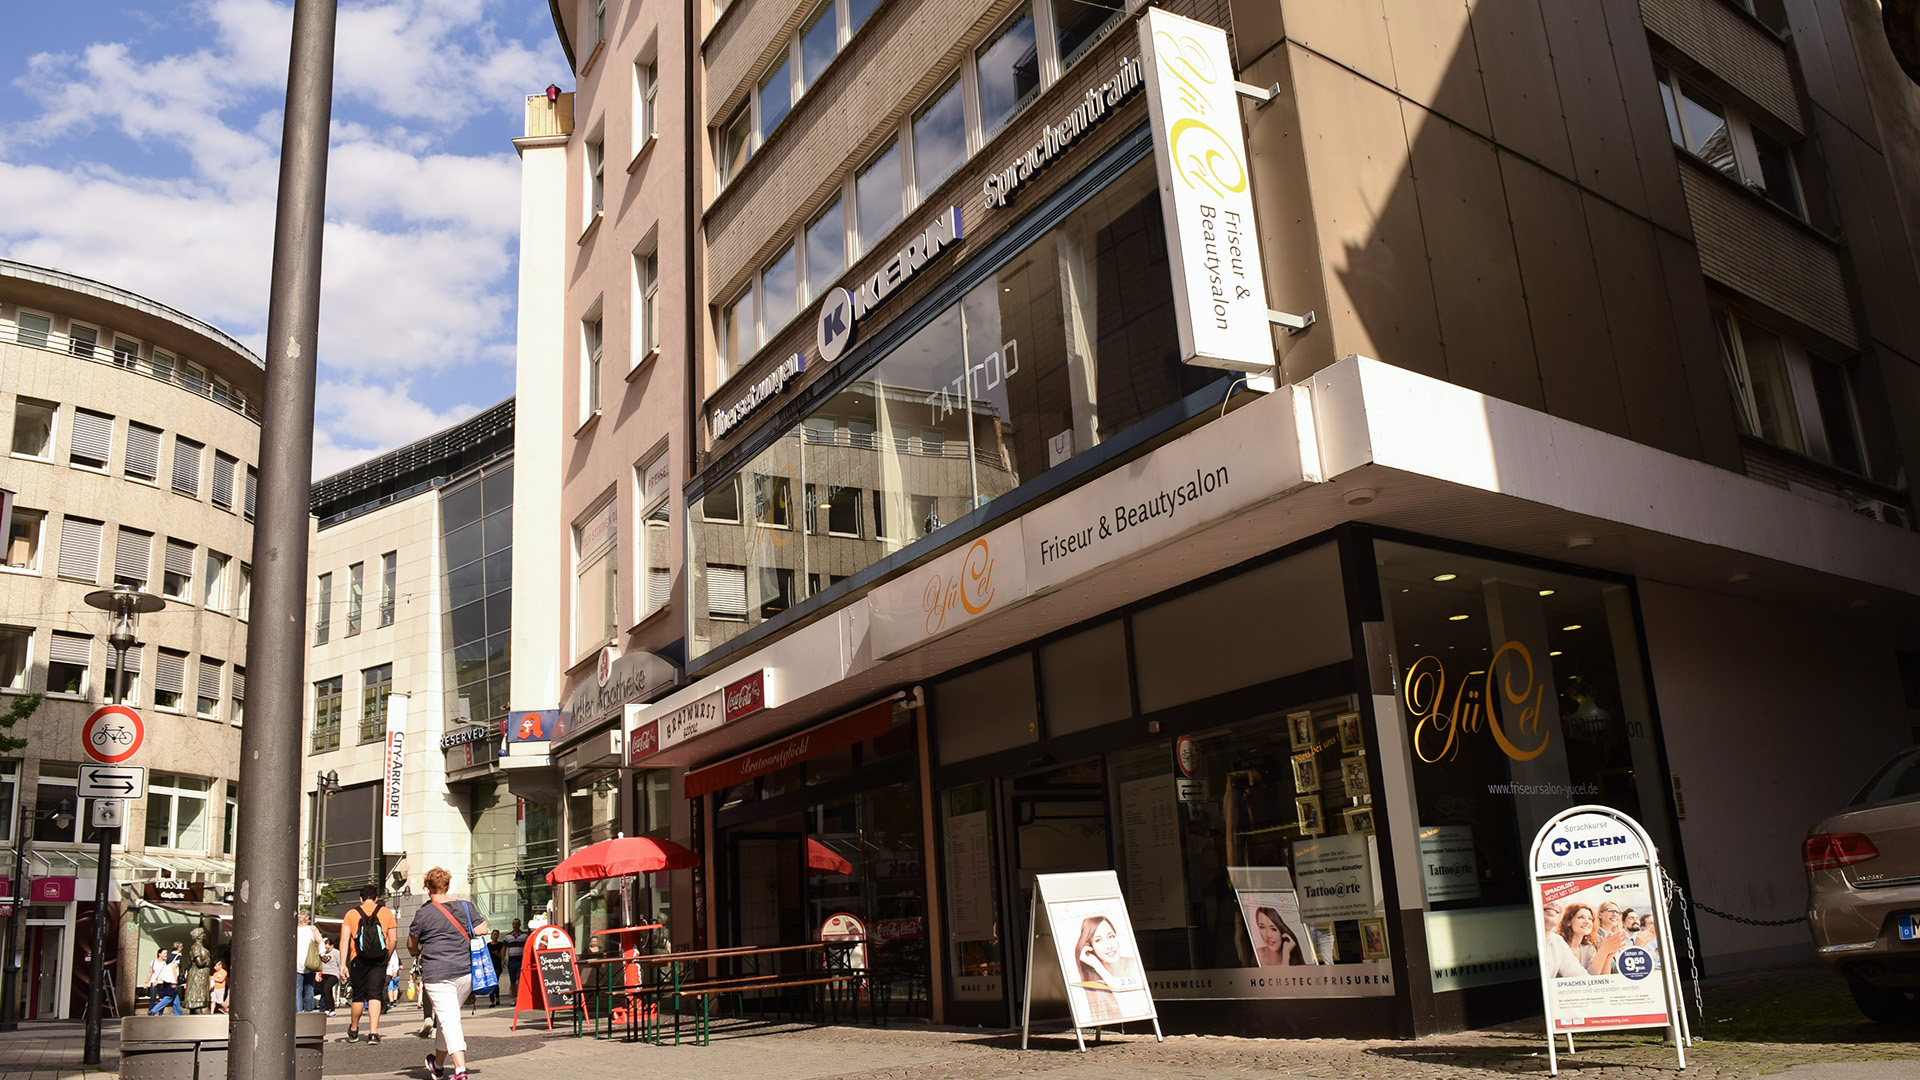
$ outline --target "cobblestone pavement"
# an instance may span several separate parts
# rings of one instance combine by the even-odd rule
[[[571,1037],[570,1029],[549,1034],[537,1023],[512,1033],[506,1009],[483,1009],[466,1020],[473,1080],[558,1080],[639,1072],[696,1071],[702,1080],[979,1080],[1044,1076],[1044,1080],[1251,1080],[1269,1077],[1351,1080],[1376,1077],[1453,1080],[1546,1075],[1547,1063],[1539,1018],[1419,1040],[1271,1040],[1185,1035],[1156,1043],[1150,1034],[1110,1035],[1082,1056],[1068,1034],[1037,1035],[1030,1051],[1018,1050],[1018,1033],[899,1024],[886,1028],[744,1024],[719,1028],[711,1047],[656,1047]],[[1579,1038],[1577,1054],[1560,1056],[1561,1074],[1581,1080],[1728,1080],[1765,1075],[1794,1080],[1920,1080],[1920,1047],[1911,1034],[1879,1028],[1859,1017],[1839,980],[1810,963],[1743,974],[1704,983],[1705,1017],[1695,1017],[1696,1045],[1689,1050],[1687,1071],[1678,1073],[1672,1049],[1654,1035],[1626,1033]],[[429,1041],[413,1036],[418,1014],[406,1009],[386,1019],[382,1046],[344,1043],[344,1014],[332,1022],[325,1057],[326,1076],[367,1080],[420,1077]],[[80,1026],[29,1024],[16,1034],[0,1035],[0,1074],[10,1078],[104,1076],[79,1071]],[[113,1066],[117,1051],[109,1039],[107,1064]]]

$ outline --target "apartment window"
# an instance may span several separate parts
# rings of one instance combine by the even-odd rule
[[[807,302],[823,294],[846,267],[846,242],[844,217],[841,200],[836,198],[807,226],[805,234],[805,282]]]
[[[702,498],[702,517],[705,522],[716,523],[739,523],[740,511],[738,477],[733,477],[709,490]]]
[[[816,83],[839,49],[838,22],[835,3],[829,2],[821,5],[802,28],[799,43],[799,73],[802,92]]]
[[[1809,353],[1801,344],[1716,305],[1713,312],[1737,421],[1743,433],[1858,473],[1867,471],[1854,398],[1846,367]]]
[[[719,187],[723,190],[735,179],[751,154],[752,120],[750,103],[744,103],[722,127],[719,138]]]
[[[40,568],[40,554],[45,532],[46,512],[21,508],[17,506],[13,509],[5,553],[5,566],[12,570],[38,572]]]
[[[1655,69],[1672,142],[1796,217],[1805,217],[1791,151],[1744,116],[1659,65]]]
[[[342,702],[342,676],[337,676],[314,683],[314,705],[311,738],[311,751],[315,753],[339,749],[340,737]]]
[[[636,342],[630,367],[636,368],[659,349],[660,338],[659,313],[659,258],[657,246],[634,255],[634,265],[637,300],[636,309]]]
[[[382,555],[382,574],[379,625],[385,627],[393,624],[395,615],[397,576],[397,552],[389,552]]]
[[[783,529],[791,527],[791,481],[787,476],[753,474],[754,500],[754,524]]]
[[[62,519],[57,572],[60,578],[90,583],[98,580],[104,523],[66,516]]]
[[[710,616],[715,619],[745,620],[747,612],[746,581],[746,569],[742,566],[709,564],[706,569]]]
[[[151,574],[154,534],[121,525],[118,530],[114,562],[113,585],[122,585],[135,590],[145,590]]]
[[[576,656],[582,655],[613,637],[617,629],[617,500],[609,497],[573,529],[576,569],[574,643]]]
[[[141,673],[143,649],[137,646],[128,650],[124,655],[124,666],[116,666],[118,654],[110,645],[106,651],[107,665],[107,681],[106,694],[109,699],[117,702],[138,705],[140,698],[139,678]]]
[[[234,666],[231,685],[230,722],[236,726],[242,725],[244,720],[245,682],[245,667],[238,665]]]
[[[197,674],[196,715],[204,719],[218,719],[218,706],[222,696],[221,691],[223,661],[202,655]]]
[[[145,425],[130,422],[128,427],[123,472],[126,477],[151,482],[157,481],[160,451],[161,431]]]
[[[209,610],[226,611],[226,599],[227,573],[230,560],[228,556],[208,549],[206,557],[203,605]]]
[[[70,463],[76,467],[102,471],[106,468],[111,451],[113,420],[111,416],[77,408],[74,414],[72,439],[70,447]]]
[[[114,363],[129,370],[137,368],[140,347],[140,343],[136,340],[120,335],[116,335],[113,343]]]
[[[16,341],[22,345],[43,348],[47,348],[52,322],[50,316],[20,310],[16,316]]]
[[[788,568],[762,567],[759,571],[760,604],[759,608],[761,619],[770,618],[788,609],[795,601],[795,570]]]
[[[657,105],[659,85],[658,60],[656,56],[645,56],[635,61],[636,123],[634,134],[634,148],[636,155],[647,143],[657,135]]]
[[[52,460],[54,441],[53,435],[54,421],[58,406],[53,403],[16,398],[11,450],[14,455],[45,460]]]
[[[361,631],[364,569],[364,563],[354,563],[349,566],[349,590],[346,633],[349,637],[357,635]]]
[[[150,372],[154,377],[172,383],[176,364],[176,358],[170,354],[164,352],[156,347],[152,352],[149,367]]]
[[[73,356],[89,359],[94,357],[99,338],[97,329],[70,321],[68,333],[68,350]]]
[[[605,146],[603,125],[597,125],[595,131],[586,139],[585,146],[587,171],[587,222],[583,223],[583,227],[602,214],[604,207],[605,165]]]
[[[184,376],[183,383],[188,389],[197,394],[202,394],[206,392],[207,380],[207,373],[205,369],[187,360],[182,366]]]
[[[1757,128],[1752,130],[1755,155],[1760,173],[1761,194],[1781,209],[1797,217],[1805,217],[1791,151],[1784,145]]]
[[[600,412],[602,405],[602,369],[604,338],[603,332],[604,328],[603,319],[596,300],[595,308],[582,322],[582,353],[584,360],[582,365],[583,393],[581,422],[583,423]]]
[[[35,794],[36,806],[42,809],[53,809],[65,802],[72,808],[72,822],[63,829],[49,817],[36,820],[33,830],[33,839],[38,842],[98,844],[103,840],[115,846],[121,842],[120,828],[98,829],[91,825],[91,801],[77,798],[77,765],[50,762],[42,760]]]
[[[1093,45],[1099,41],[1109,27],[1119,20],[1124,10],[1124,0],[1049,0],[1062,71],[1070,67]]]
[[[166,597],[191,601],[193,571],[195,560],[195,545],[170,538],[166,543],[162,592]]]
[[[895,140],[890,142],[859,171],[855,183],[855,201],[860,251],[870,250],[901,218],[903,213],[903,190],[899,142]]]
[[[1035,28],[1030,5],[1024,4],[975,52],[982,132],[989,139],[1039,93],[1041,76]]]
[[[244,512],[247,519],[252,520],[255,515],[255,510],[257,487],[257,473],[254,467],[248,466],[246,470]]]
[[[607,5],[606,0],[593,0],[591,31],[592,36],[588,44],[589,53],[606,40],[606,27]]]
[[[955,78],[915,114],[912,121],[912,144],[916,194],[923,199],[932,193],[966,158],[966,126],[960,81]]]
[[[0,689],[25,692],[28,688],[27,679],[31,666],[33,631],[29,628],[0,626]]]
[[[187,653],[162,647],[158,651],[155,678],[154,708],[162,710],[178,712],[183,710]]]
[[[641,612],[643,617],[663,607],[670,601],[672,580],[670,557],[670,508],[672,500],[671,461],[664,448],[638,469],[642,505],[640,515],[640,561],[644,578]]]
[[[238,463],[236,459],[225,454],[216,452],[214,460],[214,466],[211,499],[215,506],[230,511],[233,507],[235,474]]]
[[[861,27],[867,19],[878,7],[883,0],[846,0],[848,12],[849,37]]]
[[[753,303],[754,287],[750,283],[734,301],[722,310],[720,361],[723,369],[717,374],[717,381],[723,382],[741,369],[757,350],[758,342]]]
[[[330,629],[331,573],[318,576],[316,594],[315,617],[315,629],[316,645],[323,645],[328,642]]]
[[[203,444],[175,435],[172,480],[172,491],[198,499]]]
[[[207,842],[206,832],[210,782],[205,779],[168,773],[153,773],[148,786],[145,843],[148,848],[171,849],[204,854]]]
[[[235,615],[243,621],[249,619],[251,594],[251,565],[243,561],[239,567],[234,608]]]
[[[238,811],[237,784],[228,781],[225,785],[225,809],[223,825],[222,855],[233,856],[237,850],[237,815]]]
[[[761,274],[759,315],[761,324],[760,341],[769,340],[794,317],[798,308],[798,289],[794,248],[790,245],[767,264]]]
[[[85,696],[89,691],[89,676],[92,636],[53,630],[50,640],[46,689],[48,693]]]
[[[362,670],[363,691],[359,738],[362,744],[383,740],[387,730],[388,703],[392,692],[392,665],[389,663]]]
[[[787,56],[783,53],[782,58],[763,78],[759,84],[756,99],[759,115],[758,129],[760,142],[766,140],[790,111],[793,99],[792,73]]]

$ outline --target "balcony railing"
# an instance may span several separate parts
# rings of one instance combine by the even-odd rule
[[[884,450],[894,454],[924,457],[964,459],[968,456],[966,444],[958,440],[936,441],[907,436],[891,436],[836,428],[829,430],[807,427],[802,429],[805,443],[809,445],[828,445],[870,450]],[[1001,453],[987,449],[978,449],[972,454],[977,462],[991,468],[1004,469],[1008,467]]]
[[[258,408],[228,387],[217,386],[211,378],[197,378],[185,371],[185,362],[177,359],[172,364],[158,364],[133,354],[117,353],[107,345],[76,339],[64,334],[21,327],[9,327],[0,343],[11,343],[65,355],[73,359],[112,366],[169,384],[222,405],[258,424],[262,420]]]

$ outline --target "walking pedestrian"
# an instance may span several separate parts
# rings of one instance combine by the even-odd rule
[[[522,928],[522,920],[513,919],[510,932],[504,938],[507,965],[506,970],[510,993],[516,995],[516,1008],[519,979],[527,934]]]
[[[339,949],[346,962],[350,1001],[348,1042],[359,1042],[359,1020],[364,1007],[369,1019],[368,1044],[377,1046],[380,1042],[379,1023],[388,977],[388,961],[398,943],[398,926],[392,911],[381,904],[379,886],[369,883],[360,889],[360,903],[347,911],[343,920]]]
[[[224,1014],[228,1012],[228,973],[224,960],[216,960],[210,978],[210,995],[213,1014]]]
[[[452,876],[444,868],[434,867],[423,878],[429,902],[416,911],[409,928],[409,950],[421,958],[424,989],[436,1024],[435,1051],[424,1059],[429,1077],[438,1080],[450,1075],[453,1080],[468,1080],[465,1058],[466,1048],[459,1009],[472,990],[470,939],[487,935],[489,927],[469,902],[446,900]]]
[[[341,953],[323,933],[320,938],[322,966],[319,975],[319,1005],[329,1018],[334,1015],[337,1005],[339,985],[341,981]]]
[[[157,951],[156,956],[150,967],[148,984],[152,1001],[148,1015],[158,1015],[170,1004],[175,1016],[185,1015],[178,997],[178,967],[177,954],[163,946]]]
[[[316,1011],[316,991],[315,976],[321,965],[321,955],[319,951],[320,934],[311,924],[311,914],[307,909],[301,909],[296,914],[296,941],[295,960],[297,981],[295,1013]]]
[[[505,945],[500,931],[495,930],[491,932],[488,948],[490,959],[497,973],[504,971]],[[497,981],[490,995],[489,1007],[497,1007],[500,1002],[500,991],[501,981]]]

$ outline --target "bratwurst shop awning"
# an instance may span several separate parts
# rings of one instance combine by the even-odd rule
[[[897,699],[891,697],[860,710],[710,766],[687,773],[684,779],[684,792],[687,799],[695,798],[879,736],[890,730]]]

